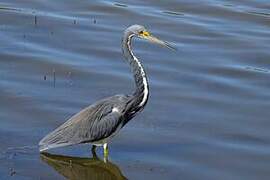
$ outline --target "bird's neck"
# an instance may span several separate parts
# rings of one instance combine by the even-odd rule
[[[126,59],[129,63],[132,70],[135,81],[136,86],[136,90],[134,94],[135,99],[134,104],[137,107],[141,109],[143,107],[144,107],[147,102],[149,94],[149,89],[147,77],[143,67],[140,61],[136,58],[131,49],[131,42],[133,35],[134,37],[133,33],[127,32],[125,32],[123,39],[123,45],[122,50],[124,55]]]

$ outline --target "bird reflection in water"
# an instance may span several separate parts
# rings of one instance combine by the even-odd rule
[[[103,160],[99,159],[95,152],[92,152],[93,156],[92,158],[87,158],[75,157],[69,156],[55,155],[48,153],[41,153],[40,157],[41,157],[42,161],[46,162],[49,166],[53,167],[55,170],[66,178],[72,180],[123,180],[127,179],[127,178],[123,176],[119,167],[106,159]]]

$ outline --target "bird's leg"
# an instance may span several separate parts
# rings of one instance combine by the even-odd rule
[[[109,150],[108,149],[108,145],[106,142],[104,145],[103,143],[104,155],[103,159],[106,164],[108,160],[108,156]]]
[[[96,152],[96,148],[97,146],[96,145],[92,145],[91,152],[92,150],[92,155],[95,159],[97,157]]]
[[[108,156],[109,151],[108,148],[108,144],[106,143],[104,144],[103,145],[104,153],[104,157],[107,158]]]
[[[96,148],[96,145],[92,145],[92,146],[91,150],[93,154],[97,152],[95,152]]]

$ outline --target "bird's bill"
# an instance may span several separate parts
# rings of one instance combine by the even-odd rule
[[[159,39],[156,37],[150,34],[149,32],[145,31],[141,34],[141,36],[142,38],[147,40],[153,43],[158,44],[162,46],[166,47],[173,50],[177,50],[177,49],[167,42]]]
[[[153,43],[158,44],[173,50],[176,50],[176,48],[172,46],[172,45],[165,41],[159,39],[154,36],[151,35],[146,38],[146,39]]]

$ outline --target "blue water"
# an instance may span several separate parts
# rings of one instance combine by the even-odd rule
[[[120,179],[124,177],[128,179],[252,179],[269,179],[270,153],[270,110],[270,86],[269,82],[270,74],[270,2],[261,0],[232,1],[228,0],[151,1],[41,1],[1,0],[0,6],[0,179],[88,179]],[[150,99],[143,112],[129,123],[113,141],[110,146],[109,164],[91,159],[90,145],[84,145],[55,149],[51,153],[69,156],[84,157],[89,159],[77,161],[79,165],[61,164],[60,160],[45,160],[39,154],[37,144],[42,137],[67,120],[70,116],[99,99],[116,94],[132,92],[135,86],[128,66],[123,59],[121,52],[121,40],[124,29],[133,24],[141,24],[148,28],[154,35],[172,43],[179,50],[175,52],[140,40],[134,40],[133,44],[135,53],[143,63],[149,78],[150,88]],[[104,170],[97,170],[93,163],[108,169],[107,176]],[[97,154],[102,157],[101,148]]]

